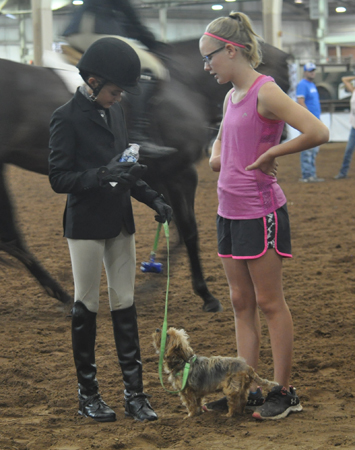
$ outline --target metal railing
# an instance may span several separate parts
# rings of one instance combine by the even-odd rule
[[[332,113],[338,111],[350,110],[350,98],[351,97],[340,100],[336,100],[332,99],[326,100],[322,100],[320,101],[321,105],[321,109],[323,113],[328,112]]]

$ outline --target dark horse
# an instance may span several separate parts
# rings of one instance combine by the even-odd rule
[[[140,162],[149,165],[145,179],[152,187],[166,196],[174,211],[174,218],[181,240],[185,243],[190,261],[194,293],[203,298],[203,311],[216,312],[222,309],[219,301],[209,291],[204,278],[199,256],[198,234],[194,211],[194,199],[198,180],[195,164],[203,154],[203,150],[211,138],[209,128],[220,121],[223,99],[230,85],[219,86],[213,78],[204,72],[197,39],[167,46],[166,63],[170,71],[171,79],[163,84],[154,104],[149,106],[151,114],[151,133],[153,141],[176,148],[177,152],[168,157],[148,159]],[[16,226],[16,221],[6,185],[4,169],[7,163],[42,174],[48,174],[48,155],[49,123],[52,112],[70,99],[71,95],[57,74],[50,69],[25,65],[0,59],[0,86],[3,86],[0,115],[0,249],[21,261],[50,295],[66,304],[73,300],[39,263],[26,247],[24,240]],[[271,46],[265,44],[263,48],[263,63],[260,67],[260,72],[272,75],[283,90],[288,91],[287,54]],[[127,113],[129,126],[129,98],[127,98]]]

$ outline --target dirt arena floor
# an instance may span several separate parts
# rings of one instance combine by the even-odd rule
[[[165,275],[141,274],[138,263],[148,260],[156,229],[153,214],[145,205],[135,203],[137,256],[136,302],[138,311],[143,361],[145,390],[152,395],[151,402],[160,417],[155,423],[138,423],[124,417],[122,380],[115,352],[104,277],[102,284],[102,297],[98,320],[97,354],[98,376],[102,396],[116,412],[118,421],[102,425],[77,415],[77,393],[71,342],[69,309],[47,296],[19,263],[0,269],[0,450],[170,449],[219,450],[243,449],[264,450],[326,450],[334,448],[355,449],[354,367],[355,351],[355,221],[354,195],[355,189],[355,162],[347,180],[333,180],[341,161],[345,144],[328,144],[322,147],[317,161],[318,175],[325,178],[327,182],[316,184],[302,184],[297,181],[300,175],[298,154],[280,159],[278,179],[287,197],[293,237],[293,259],[284,262],[284,282],[285,294],[294,319],[295,329],[294,358],[292,382],[297,389],[304,410],[278,422],[256,422],[249,413],[232,419],[216,413],[206,413],[196,418],[184,420],[186,413],[178,397],[163,391],[158,378],[158,356],[154,353],[150,334],[163,323],[166,281]],[[182,247],[177,248],[177,231],[171,226],[171,277],[168,321],[170,326],[184,327],[190,335],[192,348],[201,355],[236,356],[233,316],[228,297],[228,288],[216,250],[215,227],[217,176],[209,170],[207,158],[198,164],[199,183],[196,201],[196,214],[199,228],[201,253],[205,275],[211,290],[223,303],[223,313],[208,314],[201,311],[202,302],[192,291],[186,250]],[[11,167],[7,171],[22,231],[31,250],[69,292],[73,292],[71,270],[67,246],[61,227],[65,198],[52,192],[46,177]],[[272,379],[272,357],[264,319],[259,375]],[[165,263],[165,241],[162,235],[159,244],[158,261]]]

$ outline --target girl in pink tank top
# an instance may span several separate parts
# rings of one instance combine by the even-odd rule
[[[231,94],[228,100],[227,106],[223,121],[221,145],[221,166],[218,184],[218,194],[219,202],[218,215],[230,219],[256,219],[267,215],[284,205],[286,201],[285,196],[277,182],[276,178],[259,170],[246,171],[245,167],[251,164],[268,149],[280,142],[284,122],[280,120],[271,120],[260,115],[257,110],[259,89],[266,83],[275,81],[270,77],[260,75],[254,82],[243,99],[237,103],[233,103]]]
[[[261,61],[260,38],[252,29],[249,18],[243,13],[233,12],[227,17],[221,17],[210,23],[200,41],[200,50],[204,63],[204,69],[212,75],[219,84],[232,83],[233,87],[225,98],[223,119],[218,135],[213,145],[210,163],[211,169],[220,173],[218,183],[218,196],[219,204],[217,218],[218,252],[226,274],[235,318],[238,355],[242,357],[257,371],[261,332],[259,314],[259,308],[265,316],[268,327],[274,364],[274,379],[277,384],[265,398],[256,384],[252,385],[246,407],[254,409],[253,417],[257,419],[282,419],[290,413],[303,410],[295,389],[290,385],[293,345],[293,327],[292,318],[283,294],[282,279],[282,258],[291,256],[290,233],[285,196],[276,179],[278,157],[316,147],[328,141],[329,135],[328,129],[311,113],[288,97],[276,84],[273,79],[262,75],[255,70]],[[280,144],[281,133],[285,122],[300,131],[299,137]],[[225,398],[203,406],[204,410],[227,408],[229,398]]]

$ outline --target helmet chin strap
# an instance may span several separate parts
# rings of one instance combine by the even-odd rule
[[[103,81],[98,82],[98,84],[96,88],[93,88],[86,80],[86,83],[90,88],[92,90],[92,94],[90,95],[90,99],[94,102],[95,102],[99,93],[103,87],[106,83],[106,80],[101,80]]]

